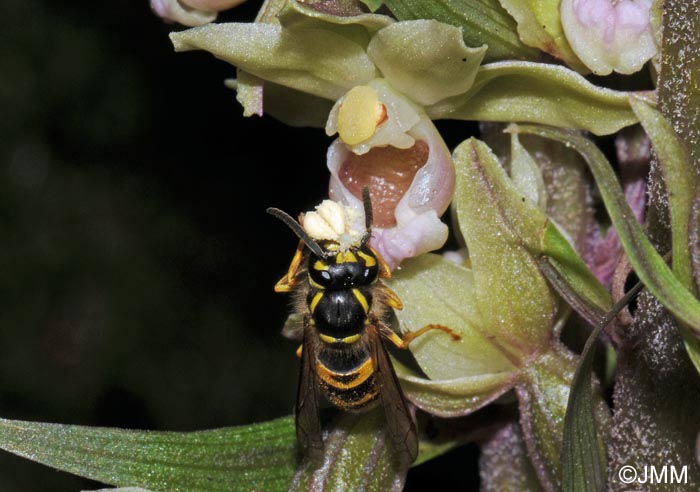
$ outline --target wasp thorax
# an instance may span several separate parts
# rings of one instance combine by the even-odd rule
[[[316,207],[316,211],[308,212],[303,216],[303,228],[310,237],[317,241],[331,241],[336,243],[339,250],[343,251],[360,244],[365,230],[358,226],[361,222],[361,215],[353,209],[340,203],[325,199],[320,205]]]
[[[344,289],[360,286],[367,286],[376,280],[378,273],[377,259],[368,246],[361,247],[329,254],[324,260],[312,254],[309,264],[309,275],[312,281],[327,290]]]

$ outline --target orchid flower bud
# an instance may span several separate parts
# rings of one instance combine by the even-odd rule
[[[151,8],[155,14],[167,21],[174,22],[189,26],[200,26],[216,20],[217,12],[234,7],[246,0],[150,0]]]
[[[597,75],[607,75],[613,71],[624,74],[630,74],[640,70],[643,65],[658,52],[651,29],[650,16],[651,0],[562,0],[560,9],[562,24],[567,38],[573,50],[583,63]]]
[[[330,197],[347,205],[358,211],[362,211],[361,193],[364,186],[369,187],[374,215],[372,245],[384,258],[393,270],[404,259],[440,248],[447,240],[448,228],[439,218],[451,201],[454,189],[455,174],[450,152],[435,127],[422,110],[394,91],[384,80],[377,79],[362,88],[354,88],[341,98],[331,112],[326,129],[328,133],[338,132],[341,136],[329,148],[327,159],[328,167],[331,172]]]

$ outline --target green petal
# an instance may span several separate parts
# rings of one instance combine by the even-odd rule
[[[517,31],[520,38],[525,44],[539,49],[563,61],[572,68],[582,73],[590,72],[573,51],[566,38],[562,25],[559,10],[560,0],[500,0],[501,4],[517,22]]]
[[[404,308],[396,313],[401,327],[413,332],[429,324],[439,324],[449,327],[463,338],[459,341],[455,341],[445,333],[437,330],[430,331],[410,344],[410,348],[420,367],[431,379],[446,380],[492,373],[507,373],[513,370],[514,366],[490,338],[490,332],[485,330],[477,305],[472,271],[432,254],[426,254],[405,261],[387,282],[403,301]]]
[[[516,360],[523,361],[533,354],[540,353],[549,347],[557,305],[557,301],[539,270],[537,262],[540,252],[542,235],[547,222],[544,213],[517,191],[494,155],[486,145],[474,139],[469,139],[456,148],[453,157],[457,170],[457,183],[454,201],[460,228],[468,249],[474,278],[476,304],[486,331],[493,336],[493,340]]]
[[[297,1],[290,1],[279,15],[279,21],[283,27],[296,27],[329,30],[366,48],[372,37],[377,31],[395,22],[391,17],[385,15],[373,14],[347,15],[333,15],[303,4]]]
[[[399,20],[432,19],[461,28],[464,40],[468,46],[478,46],[487,45],[486,61],[492,61],[506,59],[533,60],[539,59],[540,53],[522,43],[517,34],[515,22],[501,6],[497,0],[385,0],[385,4]]]
[[[545,211],[547,198],[543,176],[537,164],[530,154],[521,144],[517,135],[513,133],[511,136],[511,145],[510,176],[515,186],[519,192],[533,203],[537,205],[540,210]]]
[[[487,47],[469,48],[465,45],[459,28],[432,20],[418,20],[399,22],[378,31],[368,46],[368,55],[394,87],[422,105],[431,105],[445,98],[464,93],[471,87]]]
[[[394,367],[399,378],[405,395],[413,403],[426,412],[443,417],[453,417],[467,415],[490,403],[512,388],[517,375],[517,371],[494,373],[487,373],[446,380],[431,380],[420,377],[398,362],[394,361]]]
[[[432,119],[455,119],[509,122],[533,122],[562,127],[587,130],[598,135],[611,134],[626,126],[636,123],[637,119],[629,106],[628,93],[615,91],[595,86],[577,73],[562,66],[524,62],[504,62],[485,65],[480,68],[473,86],[465,95],[453,97],[426,109]]]
[[[5,420],[0,420],[0,448],[58,469],[115,486],[145,488],[155,492],[185,491],[190,492],[247,492],[251,490],[286,491],[293,474],[296,450],[293,418],[289,417],[259,424],[215,430],[184,433],[139,431]]]
[[[336,100],[353,86],[366,83],[376,76],[376,69],[361,46],[329,30],[302,28],[292,28],[284,29],[279,25],[264,23],[229,23],[225,24],[211,24],[169,35],[177,51],[204,50],[260,78],[322,98]]]

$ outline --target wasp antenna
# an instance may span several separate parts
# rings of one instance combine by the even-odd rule
[[[363,186],[362,191],[362,198],[365,215],[365,226],[368,236],[371,235],[371,231],[373,220],[373,212],[370,194],[368,186]]]
[[[363,206],[365,214],[365,233],[362,239],[362,245],[366,244],[370,239],[372,234],[371,231],[373,220],[373,212],[370,194],[368,186],[363,186],[362,191],[362,198]]]
[[[313,253],[322,258],[327,257],[323,250],[303,229],[300,224],[289,215],[283,211],[274,207],[270,207],[265,211],[269,214],[277,218],[286,224],[306,245]]]

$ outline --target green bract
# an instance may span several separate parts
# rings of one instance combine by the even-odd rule
[[[211,24],[170,35],[177,51],[203,49],[231,63],[244,71],[241,98],[248,114],[261,113],[263,97],[266,111],[291,124],[323,124],[303,112],[284,110],[301,92],[314,97],[303,99],[310,112],[328,106],[323,100],[336,101],[353,86],[366,84],[376,77],[385,78],[393,87],[424,108],[432,119],[465,119],[470,120],[535,122],[588,130],[597,134],[609,134],[638,121],[629,106],[627,94],[594,86],[576,73],[561,66],[528,62],[504,62],[478,67],[487,48],[468,48],[464,43],[459,28],[433,20],[395,21],[389,17],[375,14],[342,17],[325,14],[290,1],[280,10],[276,22]],[[251,85],[251,74],[273,85],[275,94],[263,95],[262,85]]]

